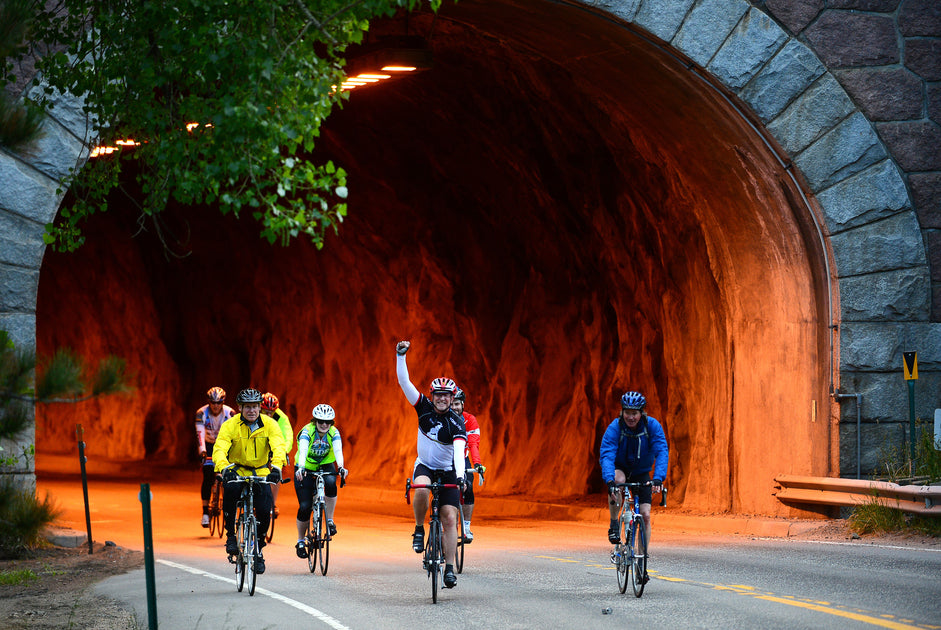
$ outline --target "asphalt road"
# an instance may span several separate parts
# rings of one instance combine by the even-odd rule
[[[618,593],[603,522],[548,522],[535,519],[474,519],[475,542],[467,548],[466,566],[455,589],[440,592],[437,605],[432,603],[430,584],[410,546],[411,518],[406,502],[371,502],[365,492],[341,494],[337,517],[339,532],[332,546],[328,575],[312,574],[294,552],[293,511],[297,507],[290,486],[282,488],[281,513],[274,542],[265,549],[268,571],[259,577],[255,597],[236,592],[233,569],[226,561],[221,542],[199,526],[193,486],[170,481],[152,483],[157,610],[160,628],[405,628],[430,627],[501,628],[621,628],[638,624],[654,628],[937,628],[941,622],[941,551],[896,547],[654,532],[650,564],[652,579],[641,599]],[[133,548],[144,548],[139,484],[93,481],[90,487],[93,538]],[[144,628],[148,617],[144,570],[100,582],[97,592],[133,605]],[[40,480],[40,489],[50,489],[65,510],[65,522],[84,530],[81,484],[74,478]]]

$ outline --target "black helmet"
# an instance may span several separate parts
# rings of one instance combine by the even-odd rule
[[[458,389],[454,396],[453,401],[455,402],[459,402],[464,403],[465,401],[465,393],[463,389],[458,388]]]
[[[252,388],[248,388],[240,391],[236,399],[237,403],[241,405],[249,403],[262,403],[262,394],[257,390]]]

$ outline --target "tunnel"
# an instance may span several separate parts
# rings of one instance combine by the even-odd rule
[[[356,91],[329,119],[318,142],[317,159],[331,159],[349,172],[349,213],[336,235],[329,233],[322,251],[299,239],[286,247],[266,243],[251,217],[222,216],[216,208],[171,206],[157,221],[139,221],[133,196],[113,195],[112,210],[89,219],[86,244],[74,253],[45,252],[37,304],[37,351],[42,355],[67,345],[93,361],[112,353],[125,358],[134,376],[134,393],[37,409],[37,452],[64,453],[74,448],[74,425],[83,422],[90,455],[130,463],[148,461],[196,465],[193,415],[211,385],[226,388],[231,405],[239,388],[276,392],[298,431],[321,401],[335,406],[348,466],[362,484],[404,478],[415,456],[416,421],[395,379],[394,343],[410,339],[410,379],[424,392],[433,377],[452,376],[467,393],[467,410],[479,417],[489,493],[553,500],[601,491],[599,437],[618,412],[621,393],[640,389],[648,399],[648,413],[663,423],[670,448],[670,502],[691,511],[793,515],[772,495],[775,474],[831,475],[837,447],[828,390],[833,351],[829,346],[829,272],[809,201],[749,112],[675,51],[609,16],[567,2],[463,1],[440,9],[375,22],[369,39],[405,34],[424,37],[434,57],[431,69]]]

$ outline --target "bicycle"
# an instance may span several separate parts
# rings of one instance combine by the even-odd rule
[[[272,496],[272,506],[269,519],[269,527],[265,534],[265,539],[266,543],[270,543],[272,541],[275,528],[276,520],[278,515],[275,510],[274,493]],[[290,467],[290,456],[286,454],[286,465]],[[285,478],[281,482],[282,484],[290,482],[290,476]]]
[[[210,532],[210,536],[217,535],[221,538],[223,535],[224,527],[222,513],[222,483],[219,479],[215,479],[213,485],[209,502]]]
[[[237,592],[242,592],[247,574],[248,579],[249,595],[254,596],[257,575],[256,570],[256,557],[260,550],[257,544],[257,519],[255,515],[253,486],[257,484],[271,485],[264,476],[252,476],[239,477],[226,483],[238,483],[243,485],[240,498],[237,504],[236,521],[236,530],[239,551],[235,556],[229,555],[229,562],[235,564]]]
[[[410,489],[429,489],[431,493],[431,515],[429,521],[429,530],[423,557],[423,567],[431,578],[433,603],[437,603],[439,584],[443,584],[444,571],[446,562],[443,545],[443,529],[440,521],[439,512],[440,507],[439,496],[441,490],[453,488],[458,489],[463,503],[463,495],[462,486],[458,484],[445,484],[435,481],[429,484],[412,484],[411,479],[406,480],[406,502],[410,504]]]
[[[617,483],[614,488],[626,489],[621,505],[618,520],[619,541],[611,555],[611,561],[615,566],[620,593],[625,594],[628,582],[627,573],[631,572],[631,582],[635,597],[640,598],[649,579],[647,572],[647,564],[648,558],[647,549],[646,530],[643,518],[639,512],[639,498],[633,490],[653,485],[651,481],[640,483]],[[660,506],[666,506],[667,489],[662,488]]]
[[[463,492],[459,508],[458,542],[457,543],[455,568],[457,573],[461,574],[463,570],[464,560],[465,532],[464,527],[463,498]],[[477,472],[479,479],[478,485],[484,485],[484,480],[483,473]]]
[[[317,476],[316,492],[311,515],[311,520],[305,540],[305,545],[310,573],[315,573],[319,557],[319,564],[321,573],[324,577],[327,573],[329,562],[329,547],[332,537],[328,528],[326,514],[326,501],[324,476],[333,473],[321,470],[315,471],[305,470],[303,474]],[[340,482],[342,488],[345,483],[345,478],[340,474]]]

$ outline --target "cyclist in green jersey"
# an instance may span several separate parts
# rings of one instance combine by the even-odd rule
[[[307,558],[304,542],[313,507],[313,497],[316,490],[316,478],[311,475],[304,475],[305,470],[313,471],[324,470],[331,474],[324,474],[327,525],[330,535],[338,533],[333,518],[337,500],[337,491],[336,478],[337,473],[345,480],[349,472],[344,466],[344,458],[339,430],[334,426],[336,414],[332,406],[325,404],[318,404],[312,411],[312,419],[299,431],[295,478],[294,484],[299,506],[297,516],[298,541],[296,547],[298,557]]]

